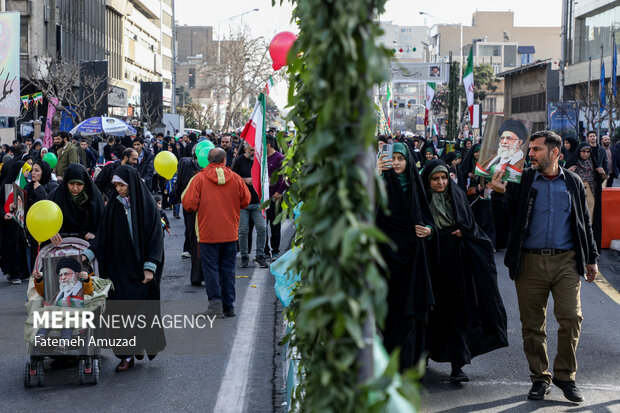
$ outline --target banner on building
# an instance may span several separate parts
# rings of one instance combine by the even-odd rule
[[[578,111],[576,103],[573,101],[565,101],[563,102],[549,102],[547,105],[548,121],[549,129],[553,131],[564,138],[570,137],[577,138],[578,134]]]
[[[80,65],[80,94],[81,100],[86,108],[85,114],[85,118],[100,116],[107,116],[108,112],[108,61],[96,61],[82,62]]]
[[[51,97],[48,105],[48,109],[45,127],[43,146],[49,148],[53,145],[52,130],[52,121],[54,116],[56,112],[56,107],[54,106],[58,104],[58,99]]]
[[[21,104],[20,93],[20,69],[19,65],[20,61],[20,12],[1,12],[0,17],[0,116],[17,117],[20,115]]]
[[[390,70],[392,83],[447,83],[449,79],[449,65],[446,63],[410,63],[392,62]]]

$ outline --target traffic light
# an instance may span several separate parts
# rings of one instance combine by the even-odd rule
[[[393,103],[394,108],[395,108],[399,105],[398,104],[395,100]]]
[[[408,107],[410,110],[412,106],[411,102],[408,102]]]

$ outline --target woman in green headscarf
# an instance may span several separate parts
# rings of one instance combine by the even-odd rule
[[[387,192],[387,208],[377,207],[376,224],[390,239],[392,244],[380,244],[380,251],[388,267],[386,275],[388,286],[388,311],[383,332],[384,343],[387,350],[391,352],[397,348],[401,348],[400,359],[402,369],[414,366],[426,349],[426,331],[428,312],[434,302],[430,275],[437,262],[437,237],[433,235],[435,226],[419,174],[406,145],[401,143],[394,143],[393,159],[387,160],[383,154],[379,157],[377,165]]]
[[[494,261],[492,243],[477,225],[465,194],[449,177],[448,167],[442,160],[435,160],[428,163],[422,174],[422,178],[430,203],[430,209],[436,224],[440,247],[439,264],[433,275],[433,290],[435,298],[435,306],[429,317],[428,340],[429,357],[436,362],[451,362],[450,381],[455,383],[469,381],[468,377],[461,368],[471,362],[471,358],[507,345],[506,314],[497,285],[497,274]]]

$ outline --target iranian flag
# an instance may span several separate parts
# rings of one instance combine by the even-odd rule
[[[9,210],[10,205],[14,203],[14,185],[24,190],[28,182],[25,177],[24,172],[30,170],[30,164],[25,163],[23,168],[19,172],[13,184],[5,184],[6,187],[5,192],[6,200],[4,206],[5,213],[10,213],[10,208]]]
[[[474,93],[474,84],[473,61],[473,48],[471,48],[467,60],[467,64],[463,78],[463,83],[465,90],[466,94],[466,98],[469,111],[470,119],[470,123],[473,124],[473,115]]]
[[[261,204],[269,199],[269,178],[267,166],[267,151],[265,127],[265,96],[262,92],[258,98],[249,120],[241,134],[241,138],[246,140],[247,143],[255,148],[254,162],[252,168],[252,180],[253,186],[259,196]]]
[[[434,83],[427,83],[426,94],[426,105],[424,122],[424,126],[428,126],[429,113],[432,108],[432,102],[434,98],[436,89],[436,84]]]
[[[265,95],[269,95],[271,90],[272,90],[274,85],[272,77],[270,76],[265,86],[263,94],[264,93]]]
[[[387,83],[387,94],[386,99],[388,103],[387,110],[387,124],[389,129],[391,130],[391,122],[390,111],[392,103],[391,97],[392,95],[390,85],[391,84]]]

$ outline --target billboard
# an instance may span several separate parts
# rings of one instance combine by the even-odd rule
[[[563,138],[572,137],[577,139],[578,123],[579,125],[578,116],[578,110],[574,101],[566,101],[564,102],[549,102],[547,107],[549,129],[555,132]]]
[[[449,63],[410,63],[392,62],[390,70],[392,83],[426,83],[431,82],[444,83],[448,83],[449,79]]]
[[[20,107],[21,103],[20,96],[20,12],[0,12],[0,54],[0,116],[17,117],[20,115]]]
[[[108,60],[96,61],[82,62],[80,65],[80,92],[81,100],[86,107],[85,118],[100,116],[107,116],[108,112]]]
[[[142,121],[149,125],[152,129],[153,128],[162,122],[163,114],[163,82],[148,82],[142,81],[140,84]]]

